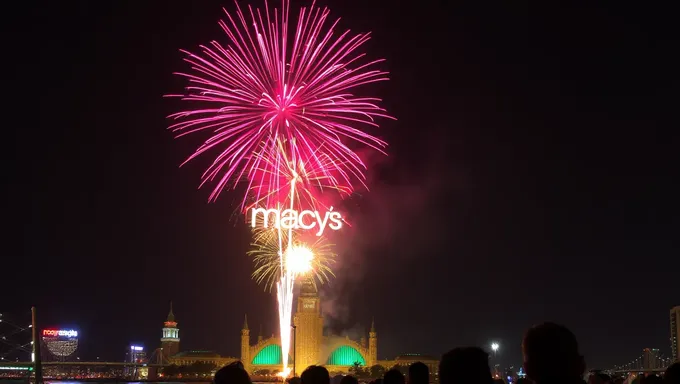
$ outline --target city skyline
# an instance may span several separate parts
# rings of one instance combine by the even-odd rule
[[[173,305],[170,301],[170,311],[164,322],[157,342],[140,342],[140,340],[150,340],[148,336],[143,339],[125,343],[124,353],[126,362],[130,346],[137,346],[144,354],[151,353],[155,356],[159,349],[170,350],[170,352],[165,354],[164,360],[180,352],[211,352],[218,353],[222,360],[240,360],[243,355],[243,329],[241,329],[240,346],[240,353],[223,352],[227,350],[234,350],[233,346],[229,349],[209,349],[193,346],[188,348],[180,347],[179,328],[175,318]],[[630,361],[626,361],[605,367],[599,367],[589,366],[590,369],[619,369],[637,367],[648,369],[660,368],[668,361],[680,361],[680,357],[673,358],[673,327],[678,328],[677,322],[674,322],[673,314],[679,310],[680,306],[671,307],[669,347],[665,348],[649,347],[642,348],[640,355]],[[107,350],[103,353],[96,352],[88,356],[80,353],[82,346],[87,344],[77,342],[78,348],[72,348],[76,352],[68,356],[65,361],[83,360],[81,361],[119,361],[115,356],[118,351]],[[42,337],[68,336],[77,338],[81,336],[77,328],[41,328]],[[352,336],[347,332],[335,333],[329,332],[327,327],[323,326],[323,336],[346,337],[358,340],[364,340],[365,336],[374,331],[375,324],[374,321],[365,333],[358,329],[352,331]],[[496,352],[500,346],[497,340],[482,346],[497,362],[501,361],[508,366],[521,366],[521,362],[499,360]],[[251,343],[255,339],[257,344],[270,337],[260,326],[257,331],[247,335]],[[387,356],[380,354],[375,355],[374,360],[387,361],[395,356],[404,356],[410,354],[403,352],[396,355]],[[439,356],[439,353],[423,353],[419,352],[414,355],[433,356]],[[275,331],[270,334],[272,339],[277,340]],[[250,331],[246,313],[246,319],[244,325]],[[108,356],[108,358],[101,358],[101,356]],[[167,341],[171,342],[165,346]]]
[[[677,288],[680,193],[672,83],[676,73],[669,48],[676,45],[671,11],[623,4],[544,4],[530,8],[514,2],[485,6],[473,1],[427,7],[396,7],[388,1],[322,0],[349,30],[373,33],[366,47],[371,57],[385,58],[391,80],[370,89],[399,120],[382,123],[377,134],[389,144],[387,157],[366,156],[369,192],[362,190],[333,208],[352,224],[326,233],[337,247],[336,276],[322,290],[330,330],[336,333],[367,331],[374,316],[381,332],[381,355],[415,352],[435,355],[457,346],[499,343],[498,360],[519,363],[522,333],[536,323],[555,320],[574,331],[590,367],[609,367],[639,355],[644,348],[669,349],[669,308],[680,305]],[[199,138],[174,141],[165,117],[178,110],[174,100],[162,97],[186,85],[171,74],[184,69],[179,48],[190,50],[221,36],[217,22],[231,1],[121,0],[99,8],[87,2],[39,2],[22,3],[7,24],[9,60],[6,155],[4,252],[1,314],[23,318],[35,304],[43,327],[78,329],[83,356],[117,359],[130,342],[155,343],[171,300],[181,320],[182,340],[188,348],[216,350],[229,355],[238,347],[243,314],[248,314],[254,328],[277,334],[277,304],[271,294],[251,280],[251,228],[239,214],[243,190],[225,191],[215,203],[208,204],[209,190],[197,190],[197,180],[210,161],[200,159],[179,169],[186,155],[202,142]],[[639,288],[643,281],[651,283],[652,291]]]

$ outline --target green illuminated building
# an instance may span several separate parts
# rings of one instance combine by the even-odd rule
[[[369,367],[378,363],[377,356],[377,334],[372,323],[367,343],[365,337],[358,341],[352,340],[348,337],[330,336],[323,334],[324,319],[321,310],[320,298],[314,285],[310,283],[303,283],[298,298],[296,311],[293,321],[295,328],[295,350],[296,368],[298,376],[308,365],[322,365],[332,372],[345,372],[357,362],[363,366]],[[271,372],[280,371],[282,364],[282,354],[279,337],[273,336],[264,340],[260,335],[256,344],[251,345],[247,318],[241,333],[241,360],[250,372],[267,370]],[[289,356],[289,361],[292,366],[293,356]]]

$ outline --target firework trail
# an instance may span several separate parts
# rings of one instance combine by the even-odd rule
[[[184,163],[211,152],[214,160],[202,175],[201,185],[214,184],[209,200],[214,201],[225,188],[235,188],[241,181],[248,186],[239,208],[245,213],[250,207],[262,206],[292,209],[306,207],[313,209],[321,204],[315,196],[317,190],[327,188],[338,192],[341,198],[351,194],[356,184],[365,185],[365,165],[352,148],[367,146],[383,153],[387,143],[363,130],[378,127],[375,118],[391,118],[379,104],[379,99],[354,95],[354,90],[363,85],[387,80],[387,73],[374,68],[383,60],[366,60],[360,49],[370,38],[369,34],[336,33],[337,21],[329,22],[329,9],[314,6],[301,8],[296,25],[289,23],[289,1],[283,0],[280,10],[271,10],[266,2],[264,11],[248,6],[245,12],[236,4],[236,13],[226,12],[226,20],[219,23],[230,42],[225,46],[215,41],[201,47],[200,53],[184,52],[192,70],[181,74],[189,83],[182,95],[173,95],[191,104],[191,108],[168,116],[175,121],[169,128],[179,136],[202,133],[208,137]],[[323,282],[331,275],[325,245],[316,243],[305,249],[292,229],[284,230],[279,227],[264,237],[255,236],[256,275],[269,284],[276,280],[284,371],[290,346],[290,326],[295,278],[302,273],[298,263],[290,264],[293,255],[310,267],[318,280]],[[262,251],[262,242],[275,248]]]

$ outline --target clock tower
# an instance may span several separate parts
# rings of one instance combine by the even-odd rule
[[[162,331],[163,336],[160,341],[161,341],[161,345],[163,356],[166,359],[173,356],[179,352],[179,330],[177,327],[177,323],[173,312],[172,303],[170,303],[170,310],[167,318],[164,323],[164,327]]]
[[[295,338],[294,343],[295,347],[296,368],[298,375],[307,367],[311,365],[318,365],[324,363],[319,361],[320,347],[322,342],[323,332],[323,317],[321,316],[320,299],[316,288],[310,278],[301,282],[300,292],[297,304],[297,311],[294,317],[295,333]]]

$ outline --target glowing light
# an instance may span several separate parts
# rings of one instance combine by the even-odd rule
[[[336,255],[333,250],[333,244],[328,243],[325,237],[307,236],[303,233],[292,231],[279,231],[273,228],[265,229],[260,228],[254,231],[253,248],[247,254],[253,258],[255,266],[252,276],[258,284],[262,284],[270,291],[280,279],[283,272],[288,269],[288,262],[281,263],[281,248],[291,249],[306,248],[311,251],[310,269],[306,272],[315,284],[324,284],[333,276],[332,267],[335,262]],[[292,236],[289,247],[289,235]],[[283,255],[287,256],[288,252]]]
[[[262,349],[252,360],[252,365],[270,365],[283,364],[281,346],[274,344],[270,344]]]
[[[43,330],[43,336],[48,336],[57,337],[55,336],[64,337],[76,337],[78,336],[78,332],[74,330]]]
[[[495,342],[494,341],[491,345],[491,349],[495,352],[497,352],[499,348],[499,344]]]
[[[288,378],[289,377],[292,370],[291,368],[285,367],[281,372],[277,373],[277,376],[284,378]]]
[[[145,349],[141,346],[132,346],[129,348],[133,351],[142,351]]]
[[[293,246],[286,251],[286,268],[290,273],[295,274],[303,274],[309,272],[312,268],[312,261],[314,257],[312,250],[305,246]]]
[[[329,357],[326,364],[331,365],[351,366],[355,363],[359,363],[360,365],[365,366],[366,362],[363,356],[354,348],[350,346],[345,345],[338,348],[333,351]]]

